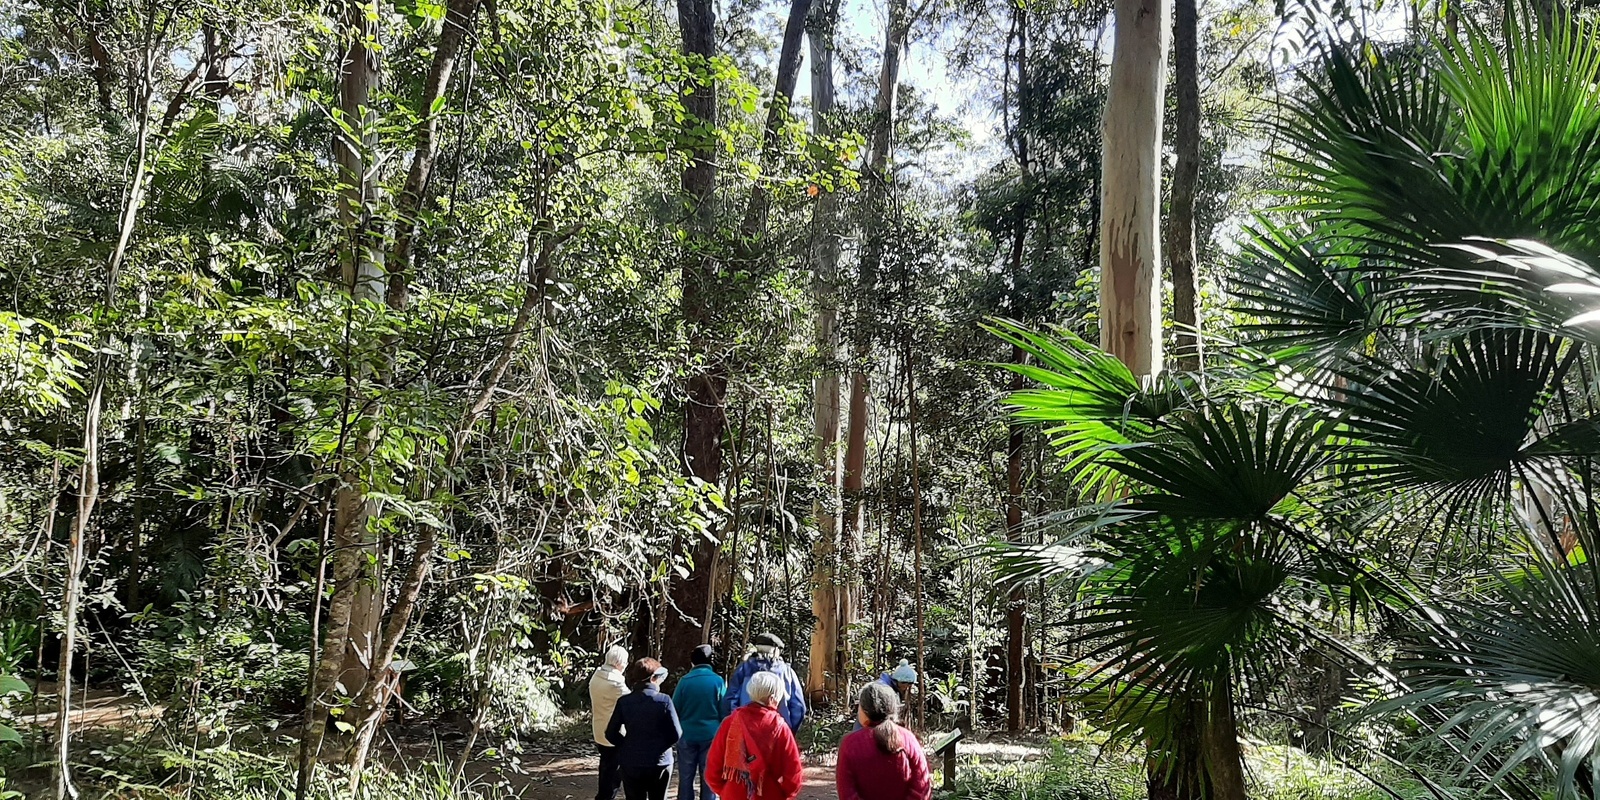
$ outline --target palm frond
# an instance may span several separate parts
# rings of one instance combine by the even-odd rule
[[[1118,360],[1067,331],[1053,336],[1034,332],[1012,321],[990,320],[985,329],[1030,354],[1036,364],[999,364],[1044,387],[1011,393],[1006,402],[1017,418],[1045,425],[1045,433],[1067,463],[1066,471],[1079,473],[1081,492],[1092,496],[1115,477],[1106,464],[1122,446],[1148,440],[1157,433],[1163,419],[1192,404],[1199,390],[1193,378],[1164,372],[1147,386]]]
[[[1433,734],[1462,741],[1469,767],[1502,758],[1492,780],[1503,780],[1515,767],[1531,763],[1547,767],[1555,777],[1557,798],[1579,798],[1582,784],[1596,785],[1600,777],[1600,587],[1595,568],[1582,558],[1546,560],[1531,568],[1504,573],[1486,595],[1441,603],[1416,615],[1416,629],[1404,637],[1393,667],[1408,689],[1405,693],[1372,709],[1374,714],[1428,707],[1448,710],[1449,718]]]
[[[1541,436],[1537,424],[1571,362],[1571,350],[1564,339],[1536,331],[1509,329],[1475,330],[1410,363],[1394,367],[1371,363],[1366,368],[1345,370],[1346,392],[1331,404],[1344,412],[1346,433],[1355,441],[1348,462],[1367,491],[1411,490],[1438,491],[1440,501],[1457,511],[1509,496],[1512,483],[1520,477],[1519,466],[1564,449],[1575,441],[1577,429],[1563,429]]]
[[[1112,464],[1113,469],[1151,489],[1133,497],[1132,507],[1182,520],[1207,520],[1258,521],[1277,510],[1331,457],[1324,447],[1334,423],[1307,408],[1261,406],[1252,411],[1233,404],[1221,407],[1203,407],[1196,413],[1175,418],[1170,425],[1172,436],[1122,449],[1122,460]]]
[[[1384,285],[1380,275],[1316,244],[1318,238],[1309,231],[1279,228],[1263,222],[1238,256],[1230,276],[1234,295],[1241,304],[1238,310],[1256,319],[1239,326],[1242,331],[1259,335],[1256,346],[1276,351],[1274,357],[1301,360],[1302,355],[1318,360],[1362,347],[1386,323],[1387,309],[1379,297]]]

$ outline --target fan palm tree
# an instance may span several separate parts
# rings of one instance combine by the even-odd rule
[[[1261,224],[1238,260],[1233,291],[1247,320],[1207,381],[1169,373],[1144,386],[1112,359],[1081,342],[996,324],[996,333],[1033,354],[1037,365],[1021,371],[1042,386],[1011,396],[1017,415],[1044,424],[1062,455],[1104,502],[1058,517],[1062,535],[1054,545],[1010,551],[1001,563],[1015,577],[1070,574],[1083,585],[1085,637],[1102,663],[1088,688],[1108,713],[1114,733],[1150,744],[1152,789],[1176,797],[1243,797],[1243,770],[1234,736],[1237,698],[1268,682],[1292,639],[1316,633],[1316,595],[1358,609],[1383,604],[1409,620],[1400,648],[1382,677],[1390,696],[1372,710],[1426,714],[1475,780],[1509,793],[1529,794],[1518,775],[1542,765],[1557,797],[1593,796],[1600,771],[1600,580],[1588,559],[1600,522],[1593,500],[1593,465],[1600,452],[1600,385],[1596,384],[1600,281],[1600,145],[1600,44],[1589,34],[1562,29],[1543,36],[1511,36],[1503,49],[1478,31],[1424,54],[1335,47],[1306,78],[1307,92],[1280,123],[1294,187],[1279,214]],[[1374,564],[1367,554],[1392,543],[1405,530],[1421,556],[1466,547],[1479,556],[1465,581],[1434,585],[1407,563]]]
[[[1289,165],[1300,186],[1291,196],[1292,229],[1264,228],[1242,260],[1237,293],[1255,317],[1254,330],[1276,355],[1310,377],[1298,393],[1340,415],[1348,490],[1376,497],[1408,496],[1434,510],[1433,527],[1440,537],[1487,532],[1486,566],[1468,588],[1432,587],[1430,600],[1406,608],[1412,626],[1395,660],[1395,697],[1375,710],[1449,709],[1434,733],[1455,740],[1470,769],[1500,759],[1485,778],[1494,785],[1531,763],[1549,766],[1557,797],[1592,796],[1600,764],[1600,662],[1595,631],[1600,599],[1585,554],[1596,535],[1592,466],[1600,451],[1594,347],[1600,340],[1585,307],[1600,290],[1600,276],[1589,266],[1600,258],[1600,97],[1595,92],[1600,42],[1576,28],[1523,37],[1514,31],[1503,49],[1480,31],[1441,45],[1435,57],[1383,56],[1368,60],[1336,49],[1308,82],[1312,92],[1290,112],[1281,129],[1299,148]]]

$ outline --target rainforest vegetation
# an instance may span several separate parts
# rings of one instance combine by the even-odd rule
[[[962,730],[945,796],[975,798],[1534,800],[1600,798],[1600,568],[1586,558],[1600,534],[1600,35],[1586,3],[1567,0],[336,0],[0,0],[0,798],[568,798],[594,791],[587,680],[612,644],[661,659],[675,681],[704,642],[725,676],[763,632],[780,637],[812,711],[799,736],[814,769],[824,769],[853,718],[854,690],[904,661],[919,674],[904,722],[930,744]]]

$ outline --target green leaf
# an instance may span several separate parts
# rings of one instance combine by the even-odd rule
[[[27,683],[12,675],[6,674],[0,674],[0,697],[11,695],[26,695],[32,693]]]

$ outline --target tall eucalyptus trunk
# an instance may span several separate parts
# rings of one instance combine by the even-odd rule
[[[878,274],[886,246],[883,221],[868,225],[860,263],[851,364],[851,372],[842,491],[844,510],[841,548],[858,548],[865,525],[864,489],[871,376],[870,363],[876,318],[874,303]],[[891,186],[888,165],[892,151],[900,64],[909,28],[906,0],[890,0],[888,20],[872,121],[866,180],[865,207],[874,213],[887,213]]]
[[[816,307],[813,336],[818,362],[817,374],[813,381],[812,419],[819,487],[813,509],[818,534],[813,546],[812,608],[816,619],[811,639],[806,690],[812,702],[837,689],[847,667],[847,632],[859,608],[859,580],[852,566],[860,547],[850,547],[840,540],[839,517],[843,471],[839,446],[841,411],[841,384],[839,371],[838,270],[841,248],[838,230],[838,194],[819,187],[812,218],[812,291]],[[827,0],[813,6],[809,32],[813,132],[819,137],[831,135],[835,100],[833,52],[838,0]]]
[[[1159,256],[1160,161],[1171,0],[1116,0],[1113,57],[1104,117],[1100,217],[1100,254],[1101,346],[1139,375],[1153,375],[1163,368],[1162,336],[1161,267]]]
[[[1198,46],[1198,16],[1195,0],[1174,0],[1174,36],[1175,126],[1173,148],[1176,156],[1171,188],[1170,211],[1167,232],[1167,248],[1173,288],[1173,321],[1176,329],[1174,355],[1178,368],[1192,372],[1201,368],[1202,345],[1199,317],[1195,207],[1200,161],[1201,130],[1201,101],[1199,87]]]

